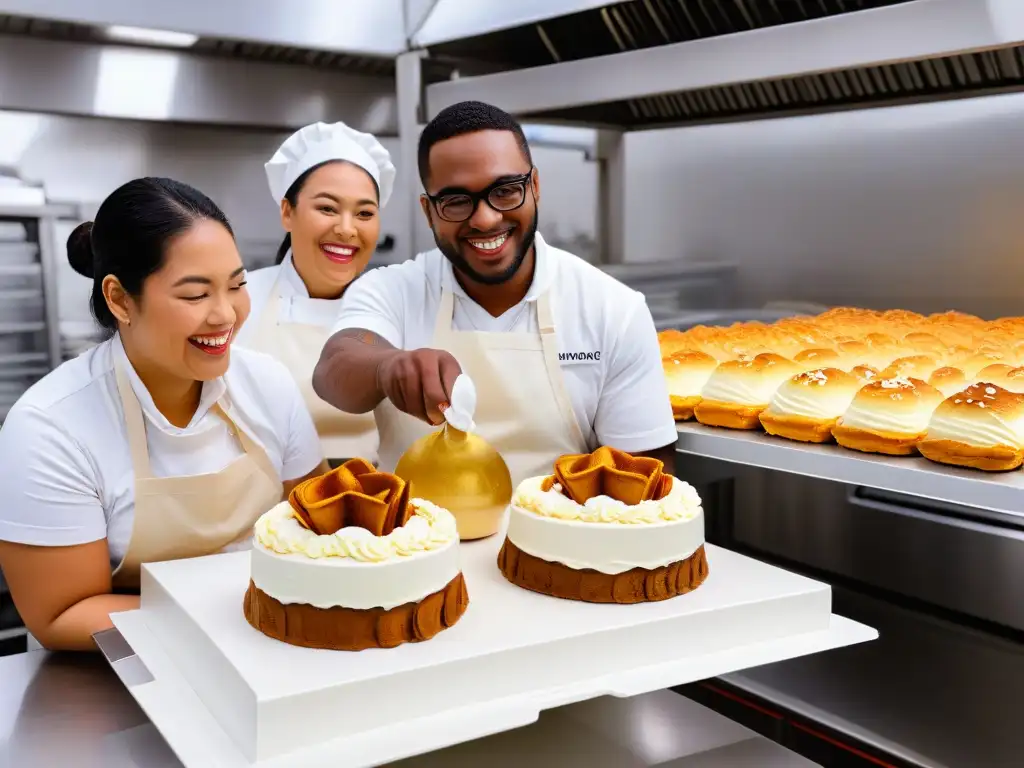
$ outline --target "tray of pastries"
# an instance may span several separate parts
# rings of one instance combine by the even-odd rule
[[[696,326],[683,331],[670,329],[659,332],[663,364],[675,418],[727,430],[760,430],[777,438],[811,444],[835,444],[851,451],[890,456],[921,456],[935,463],[988,471],[1018,470],[1024,462],[1024,317],[1008,317],[990,321],[954,311],[925,316],[905,310],[879,311],[840,306],[817,315],[785,318],[771,323],[745,322],[726,327]]]

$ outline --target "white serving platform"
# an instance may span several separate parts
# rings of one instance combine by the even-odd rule
[[[187,767],[280,768],[287,766],[374,766],[516,728],[536,721],[541,710],[604,695],[626,697],[876,638],[875,630],[832,615],[829,586],[709,545],[710,576],[694,593],[664,602],[629,606],[586,604],[547,597],[516,588],[505,581],[495,565],[500,535],[486,540],[462,545],[463,566],[471,603],[460,623],[426,643],[352,653],[300,649],[269,639],[249,627],[242,614],[242,597],[248,582],[248,553],[235,553],[144,567],[142,608],[113,616],[115,625],[154,679],[129,689]]]

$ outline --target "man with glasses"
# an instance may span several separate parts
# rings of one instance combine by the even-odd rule
[[[324,349],[313,377],[318,396],[349,414],[373,410],[380,435],[380,470],[391,472],[409,445],[441,424],[457,375],[467,373],[477,387],[476,431],[502,452],[515,484],[526,477],[550,473],[552,461],[562,454],[587,453],[604,444],[632,453],[657,456],[673,468],[676,434],[654,325],[644,297],[578,257],[546,244],[537,229],[541,184],[522,127],[504,111],[480,102],[464,102],[443,110],[423,131],[419,145],[419,172],[426,192],[420,201],[438,247],[407,262],[366,273],[346,290],[334,334]]]

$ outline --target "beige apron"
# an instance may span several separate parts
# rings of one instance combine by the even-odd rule
[[[269,354],[284,364],[291,372],[299,386],[320,438],[324,456],[329,459],[345,459],[359,457],[375,463],[377,452],[377,432],[372,412],[361,414],[347,414],[330,405],[317,395],[312,386],[312,375],[323,349],[331,334],[330,329],[310,324],[281,323],[279,316],[279,284],[281,271],[279,271],[253,339],[246,346]]]
[[[214,411],[225,420],[245,452],[219,472],[179,477],[154,477],[151,470],[143,413],[126,375],[120,365],[115,365],[118,391],[123,406],[134,473],[134,521],[127,553],[112,575],[114,586],[122,588],[137,588],[141,564],[214,554],[249,537],[257,518],[283,499],[283,485],[265,452],[218,403],[213,406]]]
[[[558,361],[558,348],[548,291],[541,295],[536,302],[539,333],[453,331],[454,294],[444,289],[436,318],[432,347],[450,352],[474,382],[477,393],[476,431],[500,452],[509,468],[514,486],[527,477],[551,473],[554,459],[563,454],[585,453],[589,450],[573,410]],[[374,411],[380,438],[380,469],[392,473],[401,456],[416,439],[437,429],[397,409],[389,400],[384,399]]]

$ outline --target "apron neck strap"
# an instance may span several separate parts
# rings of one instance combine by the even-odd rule
[[[115,363],[114,367],[117,387],[124,413],[130,454],[136,479],[152,477],[152,473],[146,438],[144,418],[140,404],[137,397],[133,391],[127,375],[121,363]]]
[[[120,363],[114,364],[117,387],[124,412],[130,454],[136,479],[153,477],[152,470],[146,437],[145,418],[138,399],[133,390],[127,374]],[[219,401],[210,409],[226,422],[233,435],[237,438],[244,452],[255,459],[263,471],[273,479],[277,479],[277,474],[263,448],[231,416],[228,409]]]

